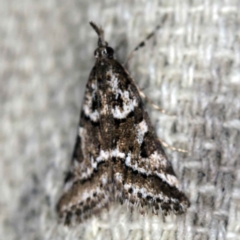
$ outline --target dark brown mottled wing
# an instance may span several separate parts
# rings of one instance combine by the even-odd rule
[[[86,88],[85,97],[80,119],[79,131],[71,165],[70,171],[66,179],[65,187],[65,191],[58,204],[58,211],[60,216],[64,218],[67,224],[73,217],[82,220],[107,206],[110,201],[115,200],[119,200],[133,206],[137,206],[142,211],[150,207],[154,213],[172,211],[178,214],[185,212],[189,205],[189,201],[182,192],[177,179],[170,163],[165,155],[160,143],[155,134],[147,113],[145,112],[141,98],[135,84],[123,67],[116,60],[109,58],[98,58],[91,73]]]
[[[117,61],[109,59],[106,64],[109,68],[105,71],[100,71],[104,74],[102,79],[106,79],[103,89],[103,94],[105,91],[106,103],[102,106],[108,106],[108,111],[102,111],[102,117],[105,113],[106,122],[110,125],[106,129],[111,129],[112,137],[111,135],[106,138],[111,152],[111,163],[113,171],[113,179],[111,179],[114,184],[115,199],[118,198],[130,204],[139,206],[144,211],[145,206],[151,206],[153,211],[157,213],[160,209],[166,212],[171,210],[176,213],[181,213],[185,212],[189,205],[189,201],[181,191],[179,185],[178,181],[173,171],[172,167],[165,154],[150,122],[148,115],[145,111],[138,91],[133,81],[121,65]]]
[[[109,149],[106,139],[109,134],[108,124],[103,117],[101,112],[103,108],[103,97],[99,88],[103,85],[97,70],[98,68],[97,63],[91,71],[85,92],[84,101],[81,114],[77,138],[73,154],[70,170],[66,176],[64,193],[57,206],[58,213],[65,223],[69,223],[74,219],[81,221],[92,214],[96,213],[101,209],[108,206],[108,204],[113,198],[111,195],[112,184],[110,163],[111,157]]]

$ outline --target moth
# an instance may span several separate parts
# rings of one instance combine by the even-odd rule
[[[118,201],[138,210],[142,213],[150,210],[156,214],[161,212],[165,214],[172,212],[176,214],[183,214],[189,206],[189,201],[181,189],[172,167],[155,133],[135,82],[124,68],[114,57],[114,51],[104,39],[104,30],[91,21],[90,24],[98,35],[98,46],[94,53],[96,61],[91,71],[86,87],[76,142],[74,149],[69,171],[66,175],[64,191],[57,205],[57,212],[66,225],[75,221],[81,222],[92,215],[98,213],[104,208],[108,208],[111,201]]]

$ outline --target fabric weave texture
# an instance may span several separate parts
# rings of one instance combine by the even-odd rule
[[[117,1],[113,0],[95,1],[54,1],[35,1],[31,0],[15,1],[0,0],[1,19],[0,24],[0,110],[1,114],[0,123],[0,187],[1,191],[0,206],[0,239],[143,239],[232,239],[240,239],[240,119],[240,37],[240,27],[239,0],[175,1]],[[117,56],[124,62],[131,50],[160,23],[161,28],[145,47],[139,50],[129,62],[129,72],[139,86],[152,101],[166,110],[170,114],[163,114],[153,109],[149,103],[146,106],[158,136],[170,145],[189,150],[186,154],[165,149],[187,197],[191,200],[191,206],[185,215],[177,216],[171,215],[166,217],[149,214],[142,216],[136,211],[130,214],[126,205],[113,204],[108,211],[90,219],[79,226],[68,228],[58,224],[55,206],[62,188],[64,175],[69,165],[74,144],[85,85],[94,62],[93,53],[97,45],[97,37],[89,25],[89,21],[93,21],[103,26],[110,46],[118,47]]]

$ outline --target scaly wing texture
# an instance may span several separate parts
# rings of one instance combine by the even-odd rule
[[[156,214],[160,211],[168,212],[173,211],[178,214],[185,212],[189,205],[189,201],[181,191],[179,185],[178,181],[169,162],[166,157],[160,143],[155,134],[149,119],[148,115],[144,110],[141,98],[135,84],[123,67],[115,59],[103,59],[97,60],[89,78],[86,89],[84,102],[80,120],[79,132],[74,152],[70,171],[66,180],[65,192],[58,205],[58,209],[61,216],[65,218],[65,222],[69,222],[71,218],[83,219],[91,214],[98,212],[102,208],[107,206],[110,201],[115,200],[125,201],[131,206],[137,206],[142,213],[149,207]]]
[[[111,183],[113,182],[109,179],[110,173],[110,156],[105,145],[104,134],[103,132],[105,128],[100,117],[101,107],[101,99],[98,88],[98,80],[96,71],[96,67],[94,67],[90,75],[86,88],[84,101],[80,119],[79,129],[71,163],[70,170],[67,175],[65,181],[65,188],[64,193],[57,206],[60,217],[63,218],[65,223],[69,223],[74,219],[80,221],[88,217],[92,214],[96,213],[102,208],[107,206],[110,201]]]

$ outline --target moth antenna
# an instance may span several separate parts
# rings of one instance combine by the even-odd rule
[[[144,47],[147,41],[151,39],[161,27],[163,25],[157,25],[153,31],[148,34],[146,38],[142,41],[131,51],[124,64],[124,66],[128,64],[129,61],[134,55],[138,50],[139,49]],[[167,17],[167,15],[164,15],[162,22],[163,23],[164,23]]]
[[[158,29],[160,29],[161,26],[159,24],[146,38],[142,41],[131,51],[124,64],[125,66],[135,54],[139,49],[144,47],[146,44],[146,42],[154,36]]]
[[[98,42],[98,46],[100,47],[104,47],[108,45],[108,44],[104,39],[104,31],[101,27],[97,26],[94,22],[90,22],[90,24],[97,34],[99,38]]]

